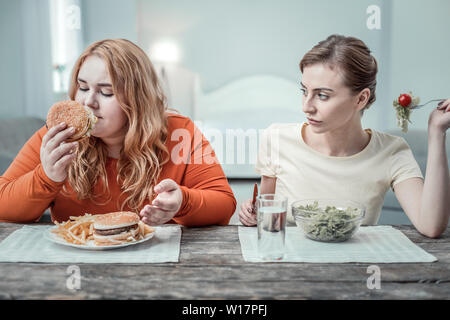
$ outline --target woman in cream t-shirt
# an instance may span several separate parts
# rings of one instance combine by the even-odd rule
[[[303,109],[308,122],[303,124],[272,124],[262,136],[255,170],[262,175],[260,194],[275,193],[288,197],[288,207],[294,200],[327,198],[351,200],[362,203],[367,209],[363,224],[372,226],[378,222],[385,193],[391,187],[404,210],[418,231],[429,237],[438,237],[447,227],[450,211],[450,181],[445,146],[445,134],[450,125],[450,99],[445,100],[430,114],[428,133],[428,155],[425,181],[406,141],[402,138],[362,128],[361,115],[375,100],[377,62],[363,42],[356,38],[332,35],[312,48],[303,58],[299,65],[302,73]],[[256,216],[252,209],[250,199],[241,204],[239,215],[242,223],[249,226],[256,224]],[[289,212],[287,220],[293,224],[293,218]]]
[[[256,165],[256,171],[263,176],[276,179],[276,193],[288,197],[288,209],[292,202],[299,199],[315,199],[319,198],[336,199],[350,199],[365,205],[366,213],[362,224],[371,225],[376,224],[381,212],[384,196],[390,186],[394,187],[398,183],[410,178],[417,177],[423,179],[419,166],[415,160],[409,147],[403,138],[369,130],[365,130],[370,136],[370,140],[363,150],[350,156],[330,156],[319,152],[307,145],[303,139],[303,134],[308,124],[282,123],[271,125],[264,133],[261,140],[259,153]],[[287,218],[289,223],[295,223],[290,213]]]

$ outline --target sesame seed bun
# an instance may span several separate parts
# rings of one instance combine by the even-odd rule
[[[126,227],[131,225],[138,224],[140,220],[138,215],[135,212],[121,211],[120,212],[116,212],[98,215],[94,216],[94,229],[101,230],[106,230]]]
[[[95,124],[98,120],[97,118],[90,109],[75,101],[68,100],[66,101],[61,101],[54,104],[50,109],[48,113],[46,122],[48,129],[60,124],[61,122],[65,122],[68,127],[75,127],[75,133],[71,137],[66,140],[69,142],[78,141],[90,136],[90,134],[93,129]]]

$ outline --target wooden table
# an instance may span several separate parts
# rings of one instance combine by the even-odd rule
[[[436,256],[439,261],[434,263],[378,264],[381,271],[381,289],[367,289],[367,278],[372,275],[366,270],[370,264],[351,263],[341,264],[278,263],[248,263],[243,260],[238,237],[238,226],[213,226],[202,228],[182,228],[180,263],[144,264],[79,264],[81,275],[81,290],[69,290],[66,286],[68,264],[22,263],[0,263],[0,298],[5,299],[450,299],[450,235],[449,228],[440,239],[429,239],[422,236],[410,226],[395,226],[413,241],[428,252]],[[0,241],[16,230],[23,225],[0,223]]]

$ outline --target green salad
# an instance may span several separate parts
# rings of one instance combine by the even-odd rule
[[[402,130],[405,134],[408,130],[408,122],[411,123],[410,119],[410,115],[414,107],[420,103],[420,97],[414,97],[410,91],[409,94],[401,94],[398,99],[393,101],[393,106],[396,111],[397,119],[397,123],[398,125]]]
[[[299,214],[303,218],[307,218],[308,220],[299,219],[303,230],[305,232],[306,236],[314,240],[330,242],[337,242],[344,241],[350,238],[359,226],[361,221],[360,219],[354,219],[360,216],[360,209],[348,207],[346,210],[339,209],[334,206],[328,206],[320,208],[318,203],[316,200],[313,204],[302,206],[293,207],[295,213]]]

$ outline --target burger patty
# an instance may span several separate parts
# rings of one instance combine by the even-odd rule
[[[133,225],[125,227],[112,229],[106,230],[99,230],[95,229],[94,232],[96,234],[105,236],[118,234],[129,231],[130,230],[139,228],[138,227],[138,225],[136,224],[134,225]]]

